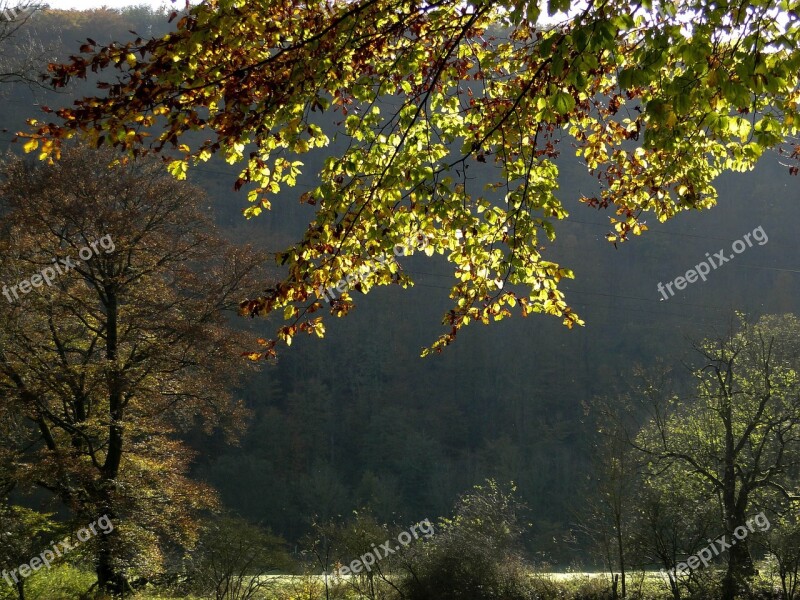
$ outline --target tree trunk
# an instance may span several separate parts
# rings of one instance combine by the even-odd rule
[[[681,596],[680,589],[678,582],[677,576],[668,571],[667,574],[669,581],[670,587],[672,594],[674,600],[681,600]]]
[[[781,565],[779,569],[779,574],[781,582],[783,597],[788,599],[791,598],[788,588],[787,583],[787,575],[786,569]]]
[[[728,513],[727,526],[728,531],[727,540],[731,545],[728,551],[728,567],[723,581],[722,600],[734,600],[741,595],[741,590],[749,588],[747,579],[756,573],[746,537],[740,540],[733,535],[733,531],[747,521],[744,509],[746,505],[746,496],[743,491],[734,510]]]
[[[746,540],[736,540],[735,538],[730,542],[733,544],[729,550],[729,556],[728,567],[723,581],[722,600],[735,600],[741,596],[740,589],[748,587],[746,579],[755,573],[753,562],[747,545]]]
[[[123,416],[121,380],[116,362],[118,355],[118,306],[116,292],[111,288],[106,288],[107,310],[107,342],[106,355],[109,365],[107,377],[109,396],[109,415],[110,419],[108,448],[105,462],[102,468],[100,490],[103,509],[113,523],[116,518],[113,499],[113,488],[119,473],[123,446],[123,432],[121,424]],[[117,571],[114,565],[114,540],[117,534],[116,527],[107,534],[102,535],[98,541],[97,570],[98,584],[101,590],[113,596],[119,596],[129,587],[123,575]]]
[[[621,597],[626,599],[626,571],[624,547],[624,543],[621,531],[622,524],[621,523],[621,519],[618,519],[617,526],[617,539],[619,562],[621,577]]]
[[[97,555],[96,572],[99,590],[107,594],[116,597],[120,596],[127,590],[131,589],[124,577],[114,566],[112,544],[111,536],[115,534],[116,529],[108,534],[103,535],[98,541],[99,547]]]
[[[725,422],[726,434],[725,467],[723,478],[723,487],[722,500],[725,513],[726,535],[727,542],[731,545],[728,551],[728,564],[722,587],[722,600],[736,600],[742,587],[747,587],[746,578],[754,574],[754,568],[746,538],[740,540],[736,539],[733,532],[746,522],[746,511],[748,503],[748,490],[743,487],[736,496],[737,484],[736,466],[737,452],[734,444],[732,411],[729,406]]]
[[[20,575],[20,578],[16,583],[17,592],[18,596],[18,600],[25,600],[24,581],[24,580]]]

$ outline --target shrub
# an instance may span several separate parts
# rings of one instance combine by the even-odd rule
[[[286,568],[290,561],[283,547],[283,540],[241,518],[225,516],[215,520],[206,527],[192,556],[190,571],[195,590],[199,595],[209,594],[216,600],[251,600],[259,597],[272,581],[265,575],[278,569]]]
[[[528,566],[522,558],[520,544],[521,528],[518,521],[518,513],[522,507],[514,497],[515,487],[504,490],[491,480],[482,486],[476,486],[472,492],[461,497],[457,503],[452,518],[439,520],[433,539],[410,547],[405,554],[404,572],[397,585],[406,600],[521,600],[530,598],[531,585]]]

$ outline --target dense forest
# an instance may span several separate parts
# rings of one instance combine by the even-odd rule
[[[613,440],[629,435],[640,449],[647,447],[651,397],[641,394],[646,377],[662,376],[661,393],[695,398],[702,358],[703,339],[744,346],[758,326],[792,347],[800,294],[795,225],[800,219],[800,189],[779,154],[766,152],[751,173],[725,173],[715,182],[720,201],[712,210],[683,212],[665,223],[646,218],[647,232],[621,245],[608,243],[609,213],[577,201],[598,192],[598,183],[565,144],[558,159],[558,193],[571,217],[554,223],[558,242],[547,248],[548,258],[573,270],[576,277],[560,286],[585,325],[567,329],[557,320],[538,314],[465,329],[447,351],[422,358],[419,351],[433,342],[447,308],[452,271],[441,257],[420,253],[400,261],[416,283],[409,289],[392,286],[354,295],[355,309],[345,318],[328,320],[324,339],[300,336],[273,359],[252,365],[231,392],[247,411],[234,432],[196,424],[177,434],[193,453],[186,476],[217,491],[223,512],[272,533],[298,570],[322,524],[343,524],[364,518],[407,529],[411,524],[448,518],[465,494],[499,494],[514,482],[521,556],[542,571],[620,571],[619,559],[607,537],[620,528],[600,504],[621,491],[613,487],[620,450]],[[316,209],[296,198],[317,184],[306,180],[273,196],[271,211],[245,219],[246,193],[233,190],[239,169],[217,157],[189,171],[187,184],[197,188],[196,207],[226,242],[275,255],[301,237]],[[14,52],[36,50],[49,62],[63,62],[88,38],[100,44],[161,35],[173,29],[166,12],[133,8],[82,12],[38,11],[19,35],[26,36]],[[14,136],[30,118],[42,118],[41,107],[70,106],[74,98],[93,94],[97,75],[55,91],[40,83],[16,82],[0,84],[0,140],[7,161],[37,162]],[[659,487],[668,485],[638,463],[624,479],[630,490],[621,493],[631,541],[647,518],[647,494],[670,496]],[[47,493],[19,486],[10,492],[9,503],[72,519]],[[225,320],[244,336],[270,337],[281,316],[249,319],[229,311]],[[722,249],[734,258],[709,270],[705,279],[679,285],[676,279]],[[330,147],[311,151],[302,160],[312,174],[348,143],[334,140]],[[691,520],[715,505],[715,492],[698,482]],[[656,554],[629,556],[627,569],[669,567]],[[746,510],[747,517],[766,509],[773,519],[791,518],[776,509],[780,502],[760,499]],[[256,285],[266,287],[283,276],[282,266],[268,262]],[[471,167],[470,182],[480,188],[492,165]],[[797,463],[792,459],[786,469],[797,490]],[[324,115],[317,120],[323,130],[334,130],[337,124]],[[721,531],[710,521],[702,539],[718,537]],[[758,560],[768,554],[763,543],[752,550]],[[788,392],[786,402],[797,408],[798,397]],[[668,295],[660,285],[675,282]]]

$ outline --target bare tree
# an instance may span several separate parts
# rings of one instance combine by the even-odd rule
[[[215,600],[251,600],[259,597],[272,586],[273,581],[266,575],[276,570],[286,568],[290,561],[283,547],[283,541],[260,527],[238,517],[222,516],[208,524],[191,558],[191,575],[198,592],[205,594],[213,594]]]
[[[30,26],[36,12],[42,5],[28,1],[18,2],[11,0],[0,0],[0,83],[8,83],[21,82],[31,85],[41,85],[39,74],[43,72],[48,58],[49,51],[36,36],[31,33]]]
[[[613,402],[600,398],[591,404],[596,422],[598,437],[590,457],[592,475],[588,487],[589,493],[579,513],[579,529],[591,539],[596,550],[601,556],[612,578],[612,596],[625,598],[627,594],[627,572],[631,565],[629,557],[633,521],[637,492],[640,485],[638,455],[629,444],[626,428],[630,427],[630,407],[627,398],[619,397]],[[622,414],[629,415],[627,419]]]
[[[786,600],[794,600],[800,591],[800,519],[797,514],[796,506],[789,506],[782,515],[776,516],[774,525],[769,533],[763,540],[763,546],[770,555],[776,566],[783,593],[782,597]]]

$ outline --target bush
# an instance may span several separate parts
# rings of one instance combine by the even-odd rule
[[[260,597],[273,581],[265,575],[279,569],[285,569],[291,563],[284,549],[282,540],[257,526],[237,517],[225,516],[215,520],[206,527],[192,556],[190,568],[190,576],[198,595],[208,595],[216,600],[252,600]]]
[[[93,572],[84,570],[68,564],[59,564],[49,569],[40,571],[28,579],[26,587],[26,600],[74,600],[94,597],[91,591],[96,584],[97,578]]]
[[[471,493],[461,497],[456,505],[453,518],[440,520],[432,539],[408,549],[403,573],[397,585],[406,600],[526,600],[532,597],[529,566],[523,560],[519,541],[522,530],[518,522],[518,512],[522,507],[514,497],[515,487],[503,491],[494,481],[489,481],[483,486],[477,486]]]
[[[330,598],[334,587],[337,594],[348,592],[355,597],[370,600],[387,600],[394,597],[394,591],[385,574],[392,570],[394,561],[392,555],[379,560],[369,569],[343,577],[338,576],[339,568],[362,556],[372,552],[377,544],[396,536],[388,525],[379,523],[367,510],[354,512],[354,518],[342,525],[331,522],[324,524],[315,523],[315,533],[306,541],[310,549],[309,555],[313,556],[313,568],[331,573],[327,581],[326,595]]]

